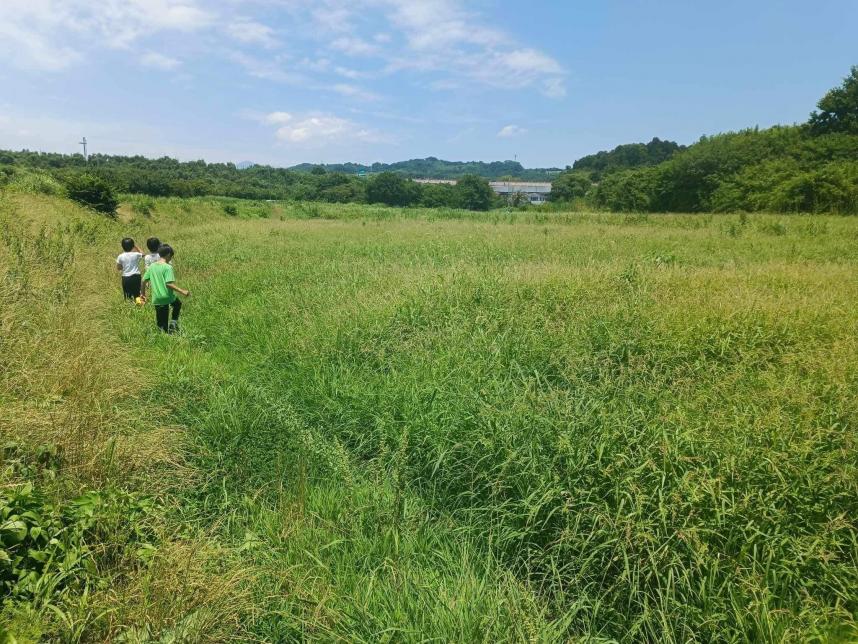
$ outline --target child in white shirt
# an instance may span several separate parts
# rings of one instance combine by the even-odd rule
[[[122,284],[123,294],[126,300],[135,300],[140,296],[141,288],[141,277],[139,263],[143,256],[142,252],[136,245],[133,239],[129,238],[124,238],[121,243],[123,251],[116,259],[116,266],[122,277]]]

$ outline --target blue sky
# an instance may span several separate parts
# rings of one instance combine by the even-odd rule
[[[805,120],[818,98],[858,64],[858,4],[855,0],[708,2],[675,1],[451,0],[0,0],[0,148],[77,152],[80,137],[86,135],[93,152],[289,165],[300,162],[391,161],[430,156],[454,160],[519,160],[528,167],[569,164],[582,155],[655,136],[691,143],[703,134]]]

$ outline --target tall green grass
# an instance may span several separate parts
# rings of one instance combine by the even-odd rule
[[[177,503],[173,490],[187,488],[198,476],[184,459],[185,440],[180,428],[142,406],[140,391],[147,388],[148,374],[139,356],[117,337],[110,321],[127,319],[137,312],[117,300],[119,285],[113,263],[123,226],[63,200],[17,188],[0,192],[0,467],[0,641],[9,642],[145,641],[143,634],[175,641],[220,640],[245,634],[238,615],[246,613],[245,590],[254,573],[237,554],[224,549],[207,533],[169,519]]]
[[[16,194],[1,199],[0,314],[7,368],[0,376],[0,430],[35,455],[44,441],[60,445],[66,461],[49,476],[4,460],[4,489],[34,482],[60,508],[88,488],[155,501],[144,523],[112,510],[109,530],[85,535],[98,569],[37,604],[20,600],[2,613],[19,635],[77,641],[528,641],[854,641],[858,636],[858,458],[856,452],[858,369],[858,221],[833,217],[614,215],[517,211],[491,213],[195,199],[158,199],[124,206],[113,223],[54,198]],[[141,240],[153,234],[175,247],[178,282],[195,292],[182,313],[182,334],[170,337],[156,332],[152,309],[123,305],[111,266],[119,239],[127,234]]]
[[[196,293],[185,309],[182,338],[157,337],[145,316],[121,331],[126,341],[159,357],[163,379],[157,390],[200,443],[200,465],[211,477],[186,502],[194,521],[211,525],[269,574],[259,593],[255,633],[272,640],[326,637],[348,640],[551,640],[601,637],[623,641],[851,641],[856,632],[858,477],[855,441],[858,342],[856,338],[856,221],[829,217],[623,216],[494,212],[470,219],[432,210],[412,217],[394,209],[334,207],[311,213],[277,205],[267,221],[194,220],[164,213],[150,230],[175,246],[178,278]]]

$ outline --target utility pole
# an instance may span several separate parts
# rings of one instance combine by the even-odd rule
[[[88,164],[87,145],[87,140],[85,136],[84,136],[79,144],[83,146],[83,155],[85,160],[85,164]]]

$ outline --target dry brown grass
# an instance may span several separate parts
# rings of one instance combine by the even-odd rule
[[[96,234],[95,243],[105,242],[111,226],[68,204],[64,221],[58,218],[55,200],[18,198],[6,198],[0,207],[5,241],[0,247],[0,321],[5,367],[0,374],[0,398],[4,412],[0,416],[0,435],[4,443],[13,442],[30,447],[47,444],[55,445],[61,454],[65,477],[76,486],[99,485],[108,477],[128,477],[139,469],[152,467],[152,456],[174,454],[179,433],[155,432],[139,441],[139,419],[135,418],[134,396],[143,383],[142,371],[103,322],[107,296],[115,286],[104,271],[92,270],[94,249],[85,247],[87,235]]]
[[[247,641],[242,624],[251,608],[252,569],[235,567],[230,551],[209,540],[200,538],[191,540],[172,540],[163,546],[148,567],[140,570],[95,598],[99,604],[111,607],[99,628],[93,630],[93,641],[110,640],[122,634],[130,641],[147,641],[171,636],[182,642],[210,642]]]
[[[125,632],[131,641],[171,634],[179,641],[229,641],[239,634],[239,616],[246,612],[247,574],[206,536],[182,535],[167,517],[171,490],[192,486],[198,474],[187,462],[184,429],[152,418],[140,397],[150,381],[145,356],[133,356],[110,324],[109,316],[116,314],[117,277],[110,261],[117,241],[123,234],[122,224],[105,220],[64,200],[32,195],[0,195],[0,356],[0,442],[33,454],[40,446],[51,446],[60,457],[56,477],[35,483],[59,504],[85,491],[111,485],[159,499],[157,552],[148,565],[142,565],[132,545],[112,568],[101,571],[106,588],[61,603],[62,619],[45,608],[22,606],[17,612],[0,615],[0,633],[5,619],[13,619],[12,628],[31,622],[19,635],[19,642],[37,636],[76,641],[108,641]],[[0,485],[13,488],[30,476],[4,464]]]

